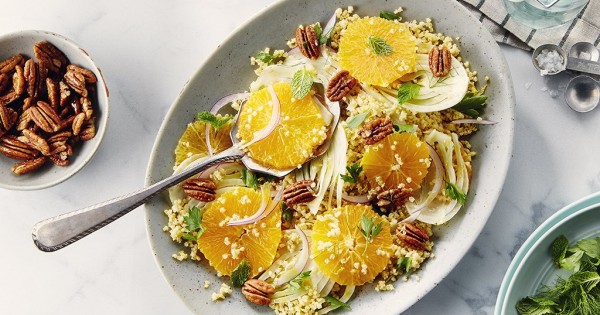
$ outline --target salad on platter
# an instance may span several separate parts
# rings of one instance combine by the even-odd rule
[[[339,308],[352,309],[351,298],[357,289],[368,284],[377,291],[386,291],[418,281],[417,271],[427,259],[434,256],[433,226],[447,223],[467,205],[475,154],[468,139],[482,125],[495,123],[481,117],[487,98],[484,94],[488,79],[479,87],[478,75],[461,56],[455,40],[436,31],[431,20],[404,21],[401,10],[380,12],[380,16],[360,16],[350,7],[337,10],[325,26],[317,23],[298,26],[288,42],[289,51],[265,49],[250,59],[257,75],[246,92],[225,96],[208,111],[201,112],[188,125],[176,146],[174,172],[179,172],[233,146],[243,151],[255,163],[271,170],[294,170],[281,178],[251,171],[240,161],[229,161],[216,164],[169,191],[171,207],[164,211],[169,221],[163,230],[185,248],[173,254],[174,259],[205,262],[225,279],[219,292],[213,293],[213,301],[223,299],[236,286],[249,302],[270,307],[278,314],[324,314]],[[324,154],[318,155],[324,145],[329,145]]]

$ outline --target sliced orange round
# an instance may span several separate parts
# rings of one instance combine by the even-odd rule
[[[386,86],[406,74],[414,71],[416,60],[416,42],[410,30],[403,24],[376,17],[367,17],[350,23],[340,40],[338,55],[341,68],[348,70],[350,74],[362,82],[379,86]]]
[[[370,206],[362,205],[350,205],[339,208],[332,209],[317,217],[312,231],[311,242],[311,257],[325,274],[336,282],[343,285],[361,285],[374,279],[386,266],[392,252],[392,238],[389,223],[374,212]],[[381,230],[368,240],[363,233],[369,235],[370,231],[364,231],[363,219],[372,222],[374,227],[380,226]]]
[[[425,143],[412,133],[403,132],[405,133],[394,133],[388,136],[378,143],[366,147],[361,163],[365,175],[371,187],[374,188],[379,187],[385,189],[401,188],[404,187],[414,189],[418,189],[427,173],[430,162],[429,159],[429,151]]]
[[[213,268],[223,275],[230,275],[243,259],[247,260],[251,267],[251,277],[266,269],[272,264],[282,235],[281,228],[281,209],[280,204],[265,218],[255,223],[241,226],[227,226],[227,222],[251,216],[258,210],[261,204],[261,194],[253,189],[243,187],[239,187],[224,193],[209,205],[202,217],[202,224],[205,230],[198,240],[198,247]]]
[[[178,165],[186,159],[194,155],[204,156],[209,154],[206,141],[206,123],[199,121],[194,121],[188,125],[178,142],[175,150],[176,160],[176,166]],[[214,153],[220,152],[232,146],[232,142],[229,134],[234,123],[230,122],[228,124],[222,127],[217,131],[210,125],[209,132],[210,142]]]
[[[290,84],[282,82],[272,85],[280,105],[280,123],[269,136],[247,147],[250,157],[262,165],[280,170],[294,168],[302,164],[312,157],[315,150],[325,139],[326,123],[319,107],[310,95],[298,100],[294,99]],[[255,132],[259,131],[268,125],[273,109],[273,100],[267,87],[252,93],[240,112],[238,120],[239,128],[237,136],[243,143],[249,143],[253,139]]]

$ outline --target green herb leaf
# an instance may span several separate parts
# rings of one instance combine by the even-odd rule
[[[383,56],[391,54],[393,51],[392,47],[383,39],[374,35],[369,35],[368,40],[369,45],[375,54]]]
[[[183,217],[186,224],[186,228],[191,232],[197,231],[196,238],[190,233],[186,233],[182,236],[187,239],[192,241],[196,241],[204,232],[205,228],[202,224],[202,216],[203,214],[199,208],[194,206],[189,211],[188,216]]]
[[[226,115],[221,118],[218,117],[206,111],[204,111],[197,114],[197,120],[201,121],[205,123],[211,124],[215,130],[216,131],[217,131],[222,127],[228,123],[228,122],[234,117],[230,115]]]
[[[597,285],[600,281],[600,276],[597,272],[593,271],[580,271],[575,273],[567,280],[571,286],[582,286],[586,292],[588,292]]]
[[[414,83],[408,82],[409,83],[405,83],[400,86],[397,94],[397,98],[400,105],[401,105],[412,99],[418,95],[421,87],[420,85]]]
[[[406,274],[410,273],[411,268],[412,264],[412,260],[411,257],[403,257],[402,259],[398,259],[397,264],[397,270],[400,271],[401,271]]]
[[[266,64],[270,64],[275,58],[274,56],[264,51],[259,51],[255,56],[256,59]]]
[[[560,266],[568,270],[575,271],[579,271],[580,267],[581,260],[584,254],[585,253],[577,248],[576,248],[574,252],[573,252],[568,256],[567,256],[561,261]],[[569,249],[568,254],[570,251]]]
[[[389,20],[397,20],[400,18],[399,15],[396,14],[390,11],[381,11],[380,13],[380,17]]]
[[[289,208],[286,204],[282,202],[282,220],[285,222],[291,223],[293,218],[293,214],[291,208]]]
[[[370,111],[366,111],[366,112],[361,113],[354,116],[347,121],[346,127],[349,128],[355,128],[357,127],[364,122],[365,119],[370,116],[371,112]]]
[[[517,303],[516,308],[518,313],[522,315],[538,315],[551,314],[555,314],[553,307],[548,305],[542,305],[538,303],[534,300],[528,297],[522,299]]]
[[[464,205],[466,201],[466,194],[461,190],[454,184],[450,183],[447,183],[447,185],[445,189],[446,194],[452,199],[457,200],[458,204]]]
[[[310,270],[301,273],[294,278],[295,279],[290,280],[289,285],[295,289],[300,289],[303,285],[304,280],[310,277],[311,272]]]
[[[452,108],[464,114],[468,115],[472,117],[476,117],[480,116],[486,103],[488,97],[484,95],[475,95],[469,91],[459,103],[453,106]]]
[[[185,239],[196,242],[198,237],[193,235],[194,234],[188,233],[183,233],[182,236]]]
[[[346,309],[351,310],[351,308],[349,305],[349,304],[342,302],[339,300],[329,295],[324,297],[325,301],[327,301],[330,305],[334,306],[338,306],[343,308]]]
[[[373,239],[382,231],[383,226],[383,222],[378,223],[380,224],[375,225],[374,222],[374,217],[368,218],[364,213],[361,218],[361,225],[358,227],[361,233],[365,238],[367,242],[368,243],[372,243]]]
[[[580,241],[575,245],[586,253],[586,254],[592,258],[596,258],[596,259],[600,258],[600,237],[596,237],[598,238],[592,238],[584,239]]]
[[[249,278],[251,270],[251,266],[248,260],[245,259],[244,258],[232,272],[230,277],[232,285],[235,287],[241,287]]]
[[[356,163],[346,167],[347,173],[347,175],[341,174],[340,175],[341,179],[349,183],[356,183],[358,180],[359,176],[363,169],[362,166],[361,166]]]
[[[292,93],[295,99],[301,99],[305,97],[309,92],[313,84],[314,80],[312,75],[309,71],[305,70],[298,70],[294,75],[292,79],[291,87],[292,89]]]
[[[557,266],[560,266],[561,262],[565,257],[569,244],[568,240],[563,234],[553,241],[553,242],[551,246],[552,257],[554,262]]]
[[[316,37],[320,39],[322,35],[323,31],[319,23],[312,24],[314,31],[315,29]]]
[[[406,132],[413,133],[415,132],[415,128],[414,125],[410,124],[399,124],[401,125],[394,124],[393,127],[394,131],[401,133],[402,132]]]
[[[243,169],[241,173],[241,178],[245,185],[249,188],[256,189],[258,186],[257,178],[253,172],[247,169]]]

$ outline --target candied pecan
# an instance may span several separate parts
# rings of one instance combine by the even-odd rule
[[[387,136],[393,132],[393,123],[388,119],[382,118],[378,118],[367,123],[358,131],[366,145],[370,145],[378,142],[382,140]]]
[[[34,62],[33,59],[30,59],[25,62],[24,73],[25,78],[27,85],[27,92],[30,97],[37,97],[38,81],[38,68],[37,63]]]
[[[287,206],[291,207],[297,204],[307,203],[315,199],[314,191],[313,187],[314,183],[312,180],[301,180],[290,185],[285,188],[283,195],[283,201]]]
[[[80,95],[83,96],[87,96],[88,94],[85,83],[86,83],[84,75],[80,73],[75,71],[70,70],[65,73],[64,78],[65,81],[68,86]]]
[[[45,41],[34,43],[34,53],[35,57],[47,67],[49,71],[56,73],[60,73],[64,67],[66,67],[69,62],[67,58],[62,51],[50,43]]]
[[[397,240],[401,242],[405,245],[411,248],[418,250],[425,250],[427,247],[427,242],[429,241],[429,237],[426,231],[416,225],[416,224],[405,222],[398,224],[396,231]]]
[[[23,68],[19,65],[18,64],[15,68],[15,72],[13,75],[13,89],[16,94],[20,96],[25,90],[26,81],[25,80],[24,72]]]
[[[80,73],[84,78],[86,83],[93,83],[97,82],[97,78],[93,72],[87,69],[78,66],[73,64],[71,64],[67,66],[67,71],[72,71],[78,73]]]
[[[312,25],[308,25],[303,28],[301,27],[297,27],[295,34],[297,45],[304,56],[311,59],[318,59],[320,55],[319,37],[317,39],[316,31]]]
[[[408,200],[412,194],[412,189],[406,188],[401,188],[397,189],[393,189],[387,190],[377,194],[376,199],[376,205],[382,208],[390,208],[388,207],[396,208],[401,206],[405,204]]]
[[[16,92],[12,91],[7,94],[2,96],[0,96],[0,103],[6,105],[7,105],[13,102],[18,99],[19,99],[19,95]]]
[[[22,65],[24,58],[22,55],[18,54],[2,61],[0,61],[0,73],[8,74],[13,72],[16,66],[18,65]]]
[[[34,132],[28,129],[22,130],[23,136],[18,137],[18,140],[29,145],[31,147],[39,151],[44,155],[50,155],[50,147],[45,139],[41,137]]]
[[[0,93],[3,93],[9,86],[10,80],[9,75],[0,73]],[[14,81],[14,76],[13,78],[13,83]]]
[[[208,179],[193,178],[186,181],[183,185],[183,189],[186,194],[191,197],[200,201],[205,202],[209,202],[215,200],[216,196],[216,192],[217,186],[212,180]]]
[[[86,115],[86,119],[90,119],[92,117],[93,113],[92,103],[88,97],[81,97],[80,99],[81,109],[85,114]]]
[[[265,281],[256,279],[248,279],[242,287],[242,293],[247,300],[252,303],[259,305],[267,305],[271,303],[270,295],[275,294],[275,287]]]
[[[69,165],[70,164],[70,160],[68,159],[69,155],[68,155],[66,150],[53,155],[49,156],[49,158],[53,164],[54,164],[61,167],[65,167]]]
[[[78,136],[80,133],[83,125],[86,119],[86,117],[85,113],[82,112],[74,116],[74,118],[72,124],[73,135]]]
[[[46,86],[48,97],[48,99],[52,107],[56,110],[58,110],[60,103],[59,86],[50,78],[46,78]]]
[[[71,91],[68,85],[62,80],[59,82],[60,98],[60,106],[66,106],[69,100],[71,95]]]
[[[6,105],[1,102],[0,103],[0,130],[4,131],[5,132],[9,130],[13,125],[16,122],[18,114],[12,109],[7,107]]]
[[[26,160],[22,162],[17,163],[13,165],[12,170],[15,174],[20,175],[26,174],[30,172],[34,171],[38,169],[44,165],[47,159],[45,156],[41,156],[33,159]]]
[[[30,113],[31,117],[35,124],[45,131],[49,133],[58,132],[61,128],[61,119],[51,106],[47,103],[39,100],[35,106],[30,107]]]
[[[19,117],[16,129],[17,131],[21,131],[27,128],[29,128],[30,124],[31,120],[32,121],[29,109],[25,109]]]
[[[79,136],[82,141],[87,141],[92,139],[95,137],[96,133],[95,119],[93,116],[92,118],[85,121],[81,131],[80,132]]]
[[[351,76],[347,70],[342,70],[334,75],[330,81],[328,85],[326,93],[329,100],[334,101],[339,101],[353,90],[359,84],[358,80]]]
[[[25,143],[20,141],[14,137],[10,136],[6,136],[1,139],[0,148],[0,153],[10,158],[22,160],[29,160],[34,158],[38,156],[38,152]]]
[[[446,47],[441,48],[434,46],[429,53],[429,67],[435,77],[445,77],[449,72],[451,68],[452,57],[450,52]]]

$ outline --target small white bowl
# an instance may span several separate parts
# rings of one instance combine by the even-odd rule
[[[33,48],[35,43],[42,41],[46,41],[54,45],[64,53],[72,64],[91,70],[97,77],[95,100],[92,100],[96,122],[96,134],[94,138],[76,145],[73,155],[70,159],[70,165],[63,167],[56,166],[49,161],[40,169],[24,175],[16,175],[10,170],[17,161],[0,154],[0,188],[16,190],[34,190],[46,188],[62,182],[75,174],[90,161],[97,150],[104,136],[109,116],[109,93],[100,70],[85,50],[69,39],[51,32],[35,30],[26,30],[0,36],[0,61],[17,54],[21,54],[28,58],[34,58]]]

